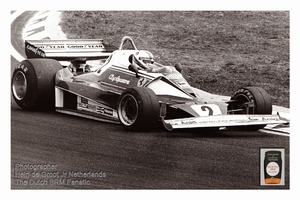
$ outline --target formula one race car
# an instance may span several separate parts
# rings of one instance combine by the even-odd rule
[[[14,70],[11,84],[13,98],[20,107],[26,110],[31,110],[51,108],[59,112],[107,122],[120,123],[129,130],[151,130],[159,121],[168,130],[184,128],[202,128],[211,127],[218,128],[241,127],[251,130],[256,130],[262,128],[268,124],[274,124],[289,123],[278,115],[272,115],[272,106],[270,98],[266,91],[258,87],[245,87],[237,90],[231,98],[217,102],[214,95],[190,86],[181,73],[182,68],[180,64],[173,66],[165,66],[154,61],[152,53],[144,50],[138,50],[132,39],[126,36],[122,40],[119,48],[108,47],[102,40],[37,40],[25,41],[25,51],[28,59],[21,62]]]

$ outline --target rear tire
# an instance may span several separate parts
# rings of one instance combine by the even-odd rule
[[[13,97],[16,103],[22,108],[26,110],[37,110],[44,109],[48,110],[50,109],[54,109],[55,105],[55,76],[58,70],[62,69],[61,65],[58,61],[50,59],[29,59],[21,62],[15,69],[13,73],[11,84],[11,88]]]
[[[228,114],[271,114],[272,112],[272,106],[271,99],[268,93],[263,89],[259,87],[245,87],[237,90],[231,98],[231,101],[228,106]],[[253,126],[246,126],[242,128],[245,130],[257,130],[265,127],[267,125],[255,125]],[[249,103],[254,105],[251,107],[248,106]]]
[[[151,89],[142,87],[137,87],[133,88],[129,88],[124,91],[121,95],[118,101],[118,113],[119,119],[125,128],[129,130],[142,131],[148,131],[152,129],[157,124],[159,117],[159,113],[160,109],[158,100],[156,95]]]

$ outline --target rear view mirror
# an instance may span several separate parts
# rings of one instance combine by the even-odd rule
[[[136,77],[139,78],[138,71],[139,70],[137,66],[133,64],[130,64],[128,67],[129,70],[136,73]]]

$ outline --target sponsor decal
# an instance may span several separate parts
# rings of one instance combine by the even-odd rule
[[[148,79],[142,77],[142,78],[139,79],[137,85],[138,87],[142,87],[146,85],[146,84],[150,82]]]
[[[240,121],[236,120],[225,120],[221,119],[217,120],[201,120],[203,121],[195,119],[190,119],[192,120],[182,120],[171,124],[176,125],[190,125],[194,124],[203,125],[203,124],[208,125],[212,125],[224,123],[230,123],[234,122],[236,123]],[[239,122],[243,122],[245,121],[241,121]]]
[[[233,94],[235,95],[239,93],[246,93],[246,96],[249,98],[250,102],[254,102],[254,97],[250,91],[246,89],[242,88],[238,90]]]
[[[83,104],[88,104],[88,99],[81,97],[80,97],[82,105]]]
[[[187,121],[181,121],[182,126],[183,125],[196,124],[198,123],[194,120],[189,120]]]
[[[183,77],[181,74],[173,73],[166,75],[166,77],[175,83],[181,88],[183,89],[191,87],[190,86],[187,82]]]
[[[273,116],[275,117],[269,116],[271,117],[249,117],[248,119],[251,121],[266,121],[266,123],[269,121],[280,121],[279,117],[277,116]]]
[[[265,121],[275,121],[273,120],[278,121],[280,120],[277,116],[275,117],[262,117],[262,120]]]
[[[131,81],[126,79],[119,77],[121,76],[116,76],[113,74],[112,73],[109,77],[108,76],[109,80],[113,81],[111,82],[126,84],[128,85],[130,82]]]
[[[181,123],[183,125],[198,124],[215,124],[224,123],[237,122],[237,120],[228,120],[218,119],[216,120],[202,120],[204,121],[198,120],[182,120]],[[180,125],[180,123],[177,123],[177,125]]]
[[[114,115],[114,113],[112,109],[108,109],[100,106],[96,106],[96,112],[98,113],[107,115],[112,116]]]
[[[117,118],[118,116],[116,111],[102,104],[99,104],[95,102],[91,101],[86,98],[82,97],[78,97],[77,109],[80,110],[88,111],[90,112],[99,114],[111,117]]]
[[[45,53],[41,50],[40,51],[40,47],[36,47],[29,45],[27,45],[26,48],[30,51],[31,51],[35,54],[40,56],[45,57]]]
[[[25,65],[21,64],[20,64],[18,65],[17,65],[16,69],[22,69],[25,73],[29,70],[28,69]]]
[[[101,49],[105,48],[103,44],[95,44],[79,45],[69,45],[61,44],[57,44],[55,45],[41,45],[37,47],[40,49],[99,49],[99,48]]]

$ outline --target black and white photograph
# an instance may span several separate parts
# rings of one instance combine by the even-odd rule
[[[296,186],[292,180],[291,138],[298,133],[291,129],[291,69],[291,34],[293,17],[291,6],[256,9],[251,8],[223,9],[202,9],[196,6],[185,9],[176,8],[146,9],[103,9],[99,3],[91,9],[66,9],[10,9],[9,32],[10,76],[7,81],[10,109],[9,143],[10,191],[59,191],[63,190],[94,191],[146,191],[177,191],[183,191],[183,197],[188,195],[188,191],[206,192],[221,191],[244,191],[278,191],[289,192]]]

